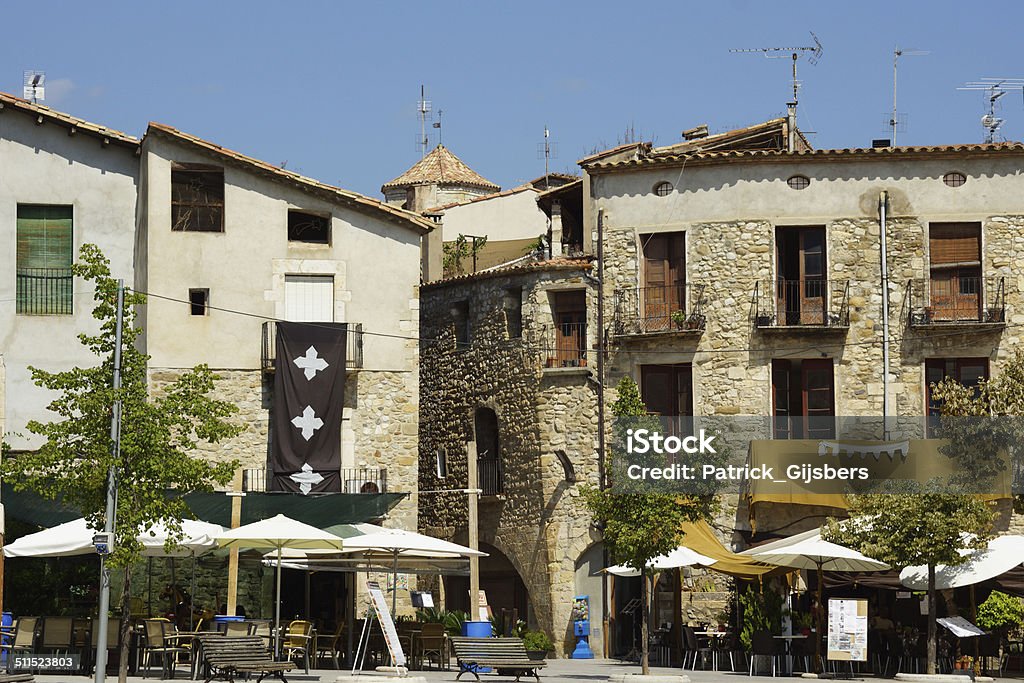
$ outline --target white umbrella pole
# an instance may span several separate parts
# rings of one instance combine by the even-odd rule
[[[275,621],[275,658],[278,658],[280,653],[280,612],[281,590],[281,564],[282,548],[278,545],[277,554],[276,583]]]
[[[397,583],[398,563],[398,556],[399,552],[397,548],[393,550],[394,555],[393,578],[392,612],[392,617],[393,619],[396,613],[396,608],[398,587]]]

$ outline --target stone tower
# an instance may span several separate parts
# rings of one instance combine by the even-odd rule
[[[440,144],[400,176],[383,185],[381,189],[387,203],[412,211],[419,212],[432,207],[466,200],[500,191],[500,187],[484,178],[470,168],[445,146]]]

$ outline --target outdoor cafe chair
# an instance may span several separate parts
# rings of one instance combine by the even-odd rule
[[[316,635],[315,646],[315,658],[318,662],[324,656],[330,657],[334,664],[335,669],[341,669],[340,664],[339,657],[341,650],[341,640],[345,631],[344,622],[340,622],[337,628],[333,634]]]
[[[142,651],[144,672],[143,677],[147,675],[151,667],[153,654],[160,656],[162,667],[162,676],[173,678],[178,655],[189,653],[188,649],[177,644],[176,639],[171,637],[176,630],[170,622],[164,619],[148,619],[144,621],[146,641]]]
[[[43,620],[41,642],[40,649],[48,653],[61,654],[70,653],[73,646],[74,635],[73,630],[73,617],[45,617]]]
[[[774,638],[770,632],[765,630],[760,630],[753,633],[751,637],[751,659],[748,674],[753,677],[756,666],[755,662],[760,657],[770,657],[772,677],[776,676],[778,668],[777,664],[781,663],[781,659],[784,655],[784,642],[778,639]]]
[[[447,668],[446,658],[447,654],[447,634],[444,624],[438,623],[424,623],[416,640],[416,656],[422,669],[424,661],[431,661],[435,656],[438,664],[438,669]]]
[[[39,620],[37,617],[19,617],[16,621],[14,627],[14,636],[10,643],[5,643],[1,646],[6,655],[6,659],[8,671],[10,671],[12,665],[13,655],[17,652],[32,652],[35,648],[37,627]]]
[[[241,621],[237,621],[233,622],[226,622],[223,624],[224,630],[225,637],[239,637],[252,635],[254,634],[255,624],[251,622]]]
[[[309,674],[310,652],[315,646],[315,633],[312,622],[303,620],[294,620],[289,624],[284,636],[283,649],[286,659],[293,659],[297,654],[303,657],[305,673]]]

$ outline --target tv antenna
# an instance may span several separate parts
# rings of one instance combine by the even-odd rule
[[[898,113],[897,106],[897,74],[899,58],[903,56],[923,56],[931,53],[926,50],[920,50],[915,48],[903,49],[897,45],[894,50],[893,55],[893,103],[891,116],[889,120],[889,125],[892,131],[892,146],[896,146],[897,140],[897,130],[900,125],[905,122],[905,117],[901,122],[901,114]]]
[[[549,172],[550,160],[557,157],[557,149],[555,143],[551,142],[550,137],[550,131],[545,124],[543,136],[544,136],[543,142],[537,144],[537,152],[538,158],[544,158],[544,169],[545,189],[549,189]]]
[[[25,70],[24,76],[23,99],[28,100],[35,104],[45,99],[45,72],[33,70]]]
[[[421,154],[421,158],[426,156],[429,143],[427,134],[426,125],[431,109],[431,102],[425,99],[425,86],[421,84],[421,96],[417,104],[417,114],[420,121],[420,136],[417,144],[420,148]]]
[[[775,47],[729,49],[734,53],[751,53],[758,52],[763,53],[766,58],[784,58],[787,52],[791,58],[792,70],[793,103],[797,103],[800,84],[797,77],[797,62],[802,53],[807,54],[807,60],[812,65],[816,65],[823,54],[823,47],[815,34],[810,32],[815,46]]]
[[[980,80],[970,82],[956,89],[963,90],[985,91],[988,102],[988,110],[981,118],[980,122],[985,132],[985,143],[995,142],[1004,119],[995,115],[998,100],[1009,92],[1018,91],[1024,93],[1024,79],[1016,78],[989,78],[985,77]]]
[[[438,145],[442,145],[442,122],[443,110],[439,109],[437,112],[437,120],[433,122],[432,127],[438,131],[437,135],[438,137]]]

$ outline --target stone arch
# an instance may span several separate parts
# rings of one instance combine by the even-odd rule
[[[533,620],[533,605],[525,582],[512,561],[499,549],[482,541],[479,545],[481,551],[488,553],[487,557],[480,558],[480,588],[486,592],[488,603],[496,617],[500,616],[502,609],[515,609],[519,618],[531,624]],[[469,576],[445,576],[444,580],[446,609],[468,611],[469,607]]]

